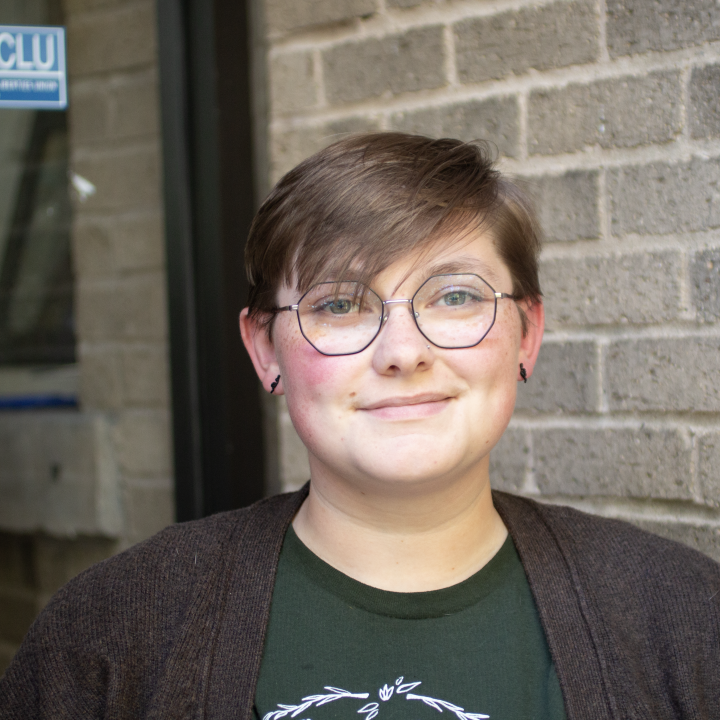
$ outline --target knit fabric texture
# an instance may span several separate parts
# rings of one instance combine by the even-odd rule
[[[307,486],[297,493],[269,498],[250,507],[170,527],[150,539],[85,571],[58,592],[35,622],[0,683],[0,718],[108,718],[200,718],[250,720],[279,554],[286,529],[307,493]],[[643,532],[628,524],[496,492],[494,502],[512,536],[532,590],[558,675],[569,720],[668,719],[718,719],[720,708],[720,566],[697,551]]]

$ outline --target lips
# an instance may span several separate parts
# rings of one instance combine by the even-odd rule
[[[451,403],[454,397],[443,393],[426,393],[409,396],[396,396],[382,399],[357,408],[369,416],[379,420],[392,421],[420,421],[441,414]]]
[[[438,393],[428,393],[410,396],[399,396],[387,398],[378,401],[361,407],[360,409],[369,411],[387,408],[397,408],[432,403],[437,403],[451,399],[449,395]]]

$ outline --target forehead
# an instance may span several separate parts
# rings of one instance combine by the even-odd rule
[[[375,274],[369,274],[362,266],[352,267],[340,277],[331,270],[318,273],[306,287],[298,287],[296,275],[279,289],[278,304],[288,304],[295,301],[317,283],[339,280],[358,280],[378,291],[383,297],[389,297],[401,290],[411,294],[428,278],[434,275],[458,273],[474,273],[486,280],[495,290],[504,289],[511,280],[510,272],[498,253],[492,233],[488,231],[468,230],[448,235],[444,235],[411,253],[407,257],[392,263]]]
[[[510,273],[497,251],[493,237],[489,232],[473,232],[465,234],[460,238],[439,238],[437,242],[415,255],[392,264],[377,275],[370,284],[386,286],[384,290],[394,292],[404,285],[409,287],[421,284],[429,277],[440,274],[473,273],[480,276],[496,289],[510,279]]]

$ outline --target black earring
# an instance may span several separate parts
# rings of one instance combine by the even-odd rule
[[[275,380],[271,383],[271,387],[270,394],[273,394],[280,381],[280,375],[278,375]]]
[[[524,382],[525,383],[527,383],[527,372],[523,365],[523,363],[520,363],[519,368],[520,366],[520,375]]]

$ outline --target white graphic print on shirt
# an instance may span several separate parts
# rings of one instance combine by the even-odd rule
[[[419,701],[441,713],[445,710],[452,712],[460,720],[482,720],[489,719],[490,715],[467,712],[463,708],[444,700],[410,692],[421,684],[421,682],[403,683],[404,677],[400,676],[391,687],[386,684],[378,690],[378,696],[382,702],[388,702],[394,695],[398,697],[403,695],[406,701]],[[296,705],[277,704],[279,709],[265,714],[262,720],[280,720],[288,716],[302,720],[311,720],[306,717],[299,717],[312,707],[318,707],[335,701],[352,699],[359,700],[365,700],[370,697],[370,693],[353,693],[343,689],[325,685],[326,694],[319,694],[303,697],[300,703]],[[355,712],[363,716],[363,720],[371,720],[379,715],[381,705],[377,702],[369,702]]]

